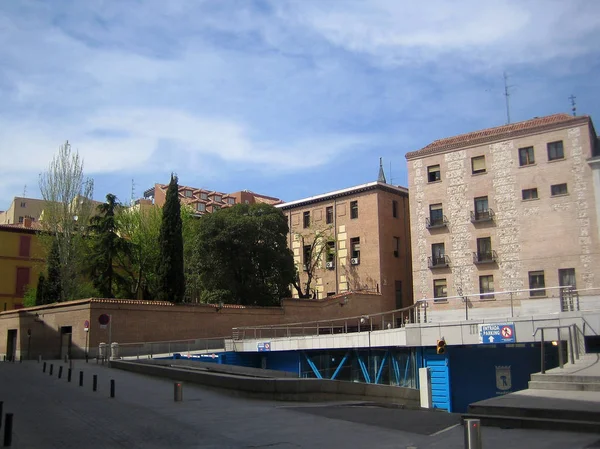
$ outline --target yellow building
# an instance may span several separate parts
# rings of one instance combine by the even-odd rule
[[[33,227],[30,219],[25,219],[22,224],[0,225],[0,311],[10,310],[23,307],[23,299],[28,285],[36,286],[40,271],[44,269],[43,251],[37,234],[38,230]]]

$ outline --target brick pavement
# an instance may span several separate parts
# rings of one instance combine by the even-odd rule
[[[79,449],[114,448],[260,448],[329,448],[333,447],[364,448],[463,448],[462,428],[456,427],[433,436],[426,434],[434,430],[443,430],[455,419],[439,412],[409,415],[407,411],[381,408],[350,407],[346,404],[304,404],[254,400],[230,395],[193,385],[184,385],[184,403],[173,403],[173,382],[107,368],[101,365],[76,361],[71,384],[67,382],[65,363],[62,380],[57,378],[59,362],[54,360],[54,376],[42,372],[42,365],[34,361],[21,364],[0,363],[0,400],[4,402],[4,412],[14,412],[13,448],[75,448]],[[599,435],[483,428],[485,449],[525,448],[529,449],[554,448],[584,449],[599,439]],[[109,398],[109,382],[112,377],[116,382],[116,399]],[[95,372],[99,376],[98,391],[92,392],[92,376]],[[78,371],[84,370],[84,387],[78,387]]]

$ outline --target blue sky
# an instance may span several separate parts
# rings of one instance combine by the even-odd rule
[[[134,179],[136,197],[156,182],[168,182],[170,171],[176,172],[182,184],[229,192],[246,189],[291,200],[375,180],[382,156],[387,175],[396,184],[407,185],[405,153],[422,147],[435,139],[506,123],[502,73],[507,71],[511,88],[511,119],[515,121],[570,110],[569,95],[576,94],[578,111],[600,121],[600,2],[583,0],[494,1],[308,0],[297,1],[203,0],[56,0],[50,1],[4,0],[0,6],[0,209],[7,208],[13,196],[21,195],[26,184],[28,196],[39,197],[38,175],[67,138],[84,158],[86,174],[95,180],[95,198],[102,199],[109,192],[129,202]]]

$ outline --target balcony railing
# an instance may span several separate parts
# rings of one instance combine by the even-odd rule
[[[490,221],[494,220],[495,213],[494,212],[491,208],[486,209],[488,210],[480,211],[471,211],[471,222],[475,223],[482,222]]]
[[[441,217],[432,218],[430,217],[426,217],[426,228],[428,229],[446,227],[448,222],[446,217],[445,215]]]
[[[443,256],[433,257],[429,256],[428,259],[428,266],[430,269],[437,268],[443,268],[448,267],[450,261],[448,256],[444,255]]]
[[[492,251],[482,252],[473,252],[473,263],[476,264],[495,263],[497,260],[497,254],[495,250],[490,250]]]

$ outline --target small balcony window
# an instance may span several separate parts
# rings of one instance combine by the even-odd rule
[[[494,214],[493,210],[489,209],[488,199],[487,195],[484,197],[479,197],[474,199],[474,208],[475,210],[471,212],[471,221],[475,223],[476,222],[480,222],[493,220]]]
[[[426,224],[427,228],[433,228],[446,226],[447,222],[446,218],[443,214],[443,208],[441,203],[437,204],[433,204],[429,206],[430,211],[429,218],[426,218]]]
[[[473,262],[476,264],[492,263],[496,262],[497,258],[496,252],[492,249],[490,236],[483,238],[477,238],[477,252],[473,252]]]
[[[519,148],[519,165],[522,166],[532,165],[535,164],[534,151],[534,146],[529,146],[531,147]]]
[[[445,253],[445,247],[444,243],[436,243],[432,245],[432,254],[429,258],[428,263],[429,268],[443,268],[448,266],[448,259]]]

